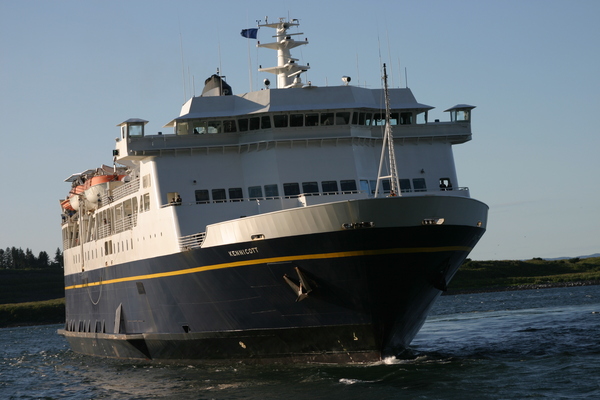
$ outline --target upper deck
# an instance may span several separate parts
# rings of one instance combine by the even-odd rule
[[[309,87],[290,89],[268,89],[239,95],[223,96],[194,97],[183,106],[181,116],[165,125],[174,130],[168,134],[146,135],[143,128],[146,121],[135,119],[122,122],[122,132],[117,144],[117,160],[129,160],[158,154],[164,151],[215,147],[246,146],[258,143],[301,141],[348,138],[381,139],[385,122],[384,90],[362,88],[350,86],[332,87]],[[453,118],[447,122],[428,122],[428,111],[434,107],[417,102],[409,88],[390,89],[391,121],[394,138],[400,141],[442,140],[455,145],[471,140],[470,111],[474,106],[460,105],[448,110]]]

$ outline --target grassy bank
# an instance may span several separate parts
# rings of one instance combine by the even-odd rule
[[[5,327],[61,323],[65,321],[65,298],[33,302],[5,304],[0,304],[0,327]]]
[[[549,261],[540,259],[524,260],[484,261],[466,261],[456,274],[449,286],[449,291],[482,290],[488,290],[496,288],[519,288],[533,285],[546,286],[558,286],[568,283],[581,283],[585,282],[594,283],[600,281],[600,257],[582,259],[576,258],[565,260]]]

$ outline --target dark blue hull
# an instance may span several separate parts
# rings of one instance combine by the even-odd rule
[[[65,330],[61,330],[75,351],[86,354],[129,359],[176,360],[212,360],[225,359],[268,360],[278,359],[346,362],[375,360],[397,354],[407,347],[422,325],[432,304],[484,232],[482,228],[461,226],[420,226],[405,228],[369,228],[251,242],[189,251],[172,255],[108,267],[65,277],[67,310]]]

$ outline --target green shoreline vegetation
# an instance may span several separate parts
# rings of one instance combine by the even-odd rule
[[[600,257],[592,258],[576,258],[561,260],[545,260],[538,258],[527,260],[474,261],[467,258],[448,286],[447,295],[490,291],[536,289],[552,287],[590,285],[600,284]],[[62,268],[46,268],[32,269],[0,269],[0,328],[31,325],[63,323],[65,318],[64,280]]]

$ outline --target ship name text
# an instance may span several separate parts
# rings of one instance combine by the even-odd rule
[[[232,257],[254,254],[258,253],[258,249],[257,247],[253,247],[251,248],[247,248],[238,250],[234,250],[228,251],[229,256]]]

